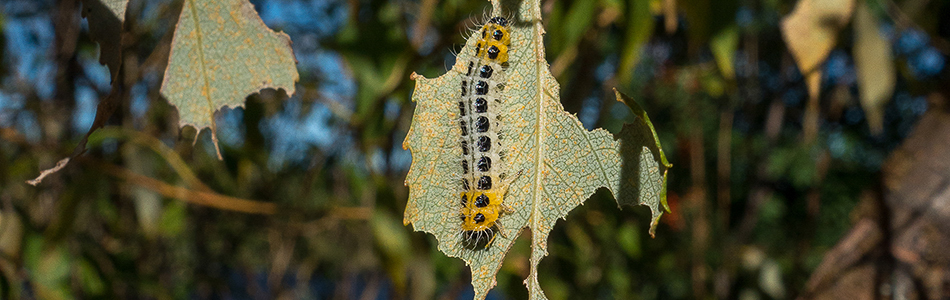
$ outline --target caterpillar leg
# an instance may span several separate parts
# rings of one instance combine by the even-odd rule
[[[495,224],[497,227],[499,232],[503,237],[508,238],[508,237],[505,233],[505,229],[501,223],[502,222],[496,222]]]
[[[503,181],[500,188],[506,192],[511,183],[521,176],[524,172],[524,169],[521,169],[513,176],[506,177]],[[505,208],[506,212],[511,208]]]
[[[490,237],[489,241],[486,244],[486,248],[489,244],[490,246],[494,240],[495,239],[497,235],[495,234],[491,234]],[[500,231],[503,236],[504,236],[504,234],[501,228],[499,228]],[[506,235],[505,237],[507,238]]]

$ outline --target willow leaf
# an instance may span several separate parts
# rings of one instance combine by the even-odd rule
[[[665,195],[665,172],[668,167],[646,114],[634,104],[637,121],[624,127],[617,138],[602,129],[587,131],[578,119],[565,111],[559,101],[559,86],[550,73],[543,47],[543,30],[539,1],[493,1],[493,15],[511,16],[511,48],[505,91],[501,97],[500,110],[505,114],[501,124],[506,138],[501,145],[507,154],[504,168],[508,174],[523,172],[511,184],[503,202],[514,210],[498,219],[502,231],[488,247],[472,249],[461,241],[458,200],[461,165],[460,130],[458,126],[458,96],[466,61],[472,58],[477,37],[469,37],[451,71],[432,80],[415,74],[416,85],[412,98],[416,105],[411,127],[403,145],[412,155],[412,163],[405,182],[411,190],[404,217],[404,224],[413,224],[415,230],[431,233],[437,238],[440,250],[449,256],[461,258],[471,267],[476,299],[483,299],[496,283],[495,276],[514,241],[524,228],[530,228],[532,248],[530,276],[525,280],[532,299],[546,299],[537,281],[537,264],[547,253],[547,237],[558,219],[565,218],[570,211],[582,203],[599,188],[607,187],[621,204],[644,204],[652,209],[651,232],[661,214],[660,206]]]
[[[856,72],[861,105],[865,112],[871,132],[875,134],[883,133],[884,110],[894,91],[896,83],[896,72],[890,43],[887,39],[879,30],[880,26],[866,3],[858,3],[854,16],[854,46],[852,50]]]

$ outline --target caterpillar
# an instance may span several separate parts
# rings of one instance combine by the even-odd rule
[[[497,219],[504,213],[513,213],[512,209],[504,205],[503,200],[509,184],[518,176],[507,176],[503,173],[505,166],[500,146],[501,138],[500,130],[503,126],[499,123],[501,97],[505,84],[505,68],[508,62],[509,46],[511,38],[507,19],[500,17],[493,17],[476,32],[479,36],[476,43],[474,57],[463,64],[465,72],[461,82],[459,104],[459,124],[461,131],[461,171],[460,216],[462,221],[460,234],[465,245],[472,248],[489,245],[495,239],[495,231],[503,232]]]

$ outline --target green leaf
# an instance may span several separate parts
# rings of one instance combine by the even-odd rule
[[[737,27],[731,26],[720,32],[711,39],[710,44],[710,49],[720,70],[722,75],[727,79],[732,80],[735,78],[734,59],[739,40],[739,33]]]
[[[476,249],[466,248],[461,241],[458,200],[462,170],[457,99],[466,61],[472,59],[477,36],[470,36],[451,71],[439,78],[429,79],[413,74],[416,84],[412,99],[417,104],[411,126],[403,146],[411,151],[413,159],[405,184],[411,188],[404,219],[405,224],[413,223],[414,229],[434,234],[439,242],[439,249],[448,256],[461,258],[471,267],[476,299],[483,299],[496,283],[495,275],[520,232],[526,227],[531,229],[531,271],[526,282],[532,299],[546,299],[538,284],[537,264],[547,253],[547,238],[555,223],[600,188],[607,187],[622,204],[646,204],[653,212],[652,229],[661,214],[659,207],[665,194],[665,172],[668,167],[646,114],[634,104],[637,121],[624,127],[619,140],[603,129],[587,131],[576,117],[564,111],[559,101],[559,86],[550,73],[543,46],[543,31],[539,1],[500,1],[495,0],[492,15],[512,16],[510,55],[506,86],[497,106],[504,114],[498,126],[505,137],[500,146],[507,155],[503,167],[510,176],[522,172],[511,184],[503,202],[514,210],[498,219],[501,231],[487,247]]]
[[[627,82],[632,78],[634,69],[639,61],[642,48],[648,42],[654,31],[654,20],[649,8],[649,1],[634,1],[629,4],[626,33],[623,51],[620,62],[620,66],[618,70],[618,77],[620,82]]]
[[[642,255],[643,251],[641,245],[640,235],[635,227],[632,223],[626,223],[618,229],[616,234],[617,236],[618,246],[630,257],[634,259],[639,259]]]
[[[889,43],[882,36],[878,29],[878,24],[865,3],[860,3],[855,13],[854,30],[855,38],[853,51],[861,104],[866,114],[871,132],[880,133],[883,129],[883,110],[894,90],[896,81],[895,69]]]
[[[620,133],[621,153],[624,162],[622,178],[622,183],[628,183],[617,188],[624,192],[636,192],[631,194],[622,193],[617,199],[619,204],[635,205],[640,204],[648,205],[654,212],[650,230],[652,236],[660,216],[656,207],[658,201],[668,213],[670,210],[666,196],[667,170],[673,166],[668,162],[652,123],[647,114],[636,102],[627,96],[615,90],[616,99],[626,104],[633,112],[636,119],[634,123],[624,125]]]
[[[69,275],[71,259],[68,252],[64,246],[60,244],[48,244],[44,237],[37,235],[31,235],[26,239],[24,247],[24,265],[32,282],[32,286],[41,299],[73,299],[69,289]]]
[[[407,261],[411,259],[411,248],[408,241],[410,240],[403,227],[399,226],[398,220],[394,218],[391,214],[377,210],[373,215],[371,227],[377,247],[386,259],[386,268],[389,275],[397,289],[404,290],[406,287],[406,269]]]
[[[102,296],[106,291],[106,285],[102,278],[99,275],[93,263],[85,259],[83,259],[78,262],[77,267],[78,278],[83,291],[88,296]]]
[[[200,130],[209,126],[217,149],[216,129],[213,113],[226,106],[242,107],[246,97],[265,88],[284,88],[290,96],[295,90],[294,84],[299,78],[289,36],[268,29],[247,0],[185,0],[172,43],[169,61],[160,93],[179,109],[180,126],[191,125]]]
[[[178,237],[185,230],[187,222],[187,206],[184,202],[174,201],[165,206],[161,211],[162,213],[159,223],[159,228],[162,235],[167,238],[171,238]]]

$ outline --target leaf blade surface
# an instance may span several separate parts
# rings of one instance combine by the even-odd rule
[[[161,90],[162,94],[179,110],[180,126],[191,125],[200,130],[209,126],[215,135],[214,112],[226,106],[242,107],[246,96],[265,88],[284,89],[289,96],[295,92],[294,84],[299,78],[289,36],[269,29],[259,17],[251,4],[246,0],[210,0],[206,1],[186,0],[177,25]]]

